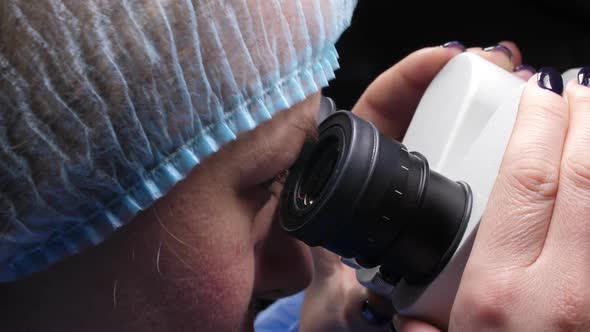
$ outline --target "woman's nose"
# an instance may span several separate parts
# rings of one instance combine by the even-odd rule
[[[303,289],[309,285],[313,276],[313,262],[310,250],[305,244],[295,239],[288,236],[281,228],[277,220],[275,220],[269,230],[268,236],[258,244],[256,255],[256,275],[254,289],[254,293],[256,297],[271,299],[276,299],[282,297],[291,295]]]

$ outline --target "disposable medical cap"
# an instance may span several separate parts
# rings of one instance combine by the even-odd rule
[[[236,137],[239,132],[250,129],[326,86],[338,67],[335,42],[350,23],[356,1],[340,0],[47,0],[11,0],[0,3],[0,281],[14,280],[47,268],[53,263],[102,241],[164,195],[205,157]]]

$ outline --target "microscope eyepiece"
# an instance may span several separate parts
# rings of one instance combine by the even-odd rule
[[[340,154],[339,140],[334,137],[328,137],[315,147],[312,155],[309,160],[314,160],[314,163],[308,163],[303,171],[296,184],[295,189],[295,202],[298,209],[303,210],[311,207],[319,198],[336,167]]]
[[[422,283],[430,281],[450,259],[464,233],[471,211],[471,193],[468,185],[452,181],[429,169],[427,158],[416,152],[410,153],[401,143],[380,134],[372,124],[347,111],[339,111],[328,116],[319,126],[319,140],[305,144],[297,161],[290,170],[281,199],[280,208],[280,220],[282,228],[289,234],[312,246],[321,246],[345,258],[355,258],[358,263],[367,268],[379,266],[383,276],[395,282],[403,278],[409,283]]]

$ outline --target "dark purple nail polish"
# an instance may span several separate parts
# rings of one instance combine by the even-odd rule
[[[525,70],[530,72],[534,74],[537,73],[536,69],[533,67],[528,65],[524,65],[523,64],[519,65],[514,68],[514,72],[519,72],[517,71]]]
[[[442,47],[447,48],[456,48],[462,50],[460,51],[464,51],[466,50],[465,46],[461,43],[457,41],[451,41],[442,45]]]
[[[553,68],[549,67],[542,67],[539,71],[537,78],[537,82],[539,87],[549,90],[559,95],[562,95],[563,89],[563,80],[561,74]]]
[[[584,67],[580,69],[577,76],[578,78],[578,83],[581,85],[588,87],[590,87],[590,67]]]
[[[511,60],[513,55],[511,50],[507,47],[503,45],[500,44],[492,46],[488,47],[487,47],[482,50],[487,51],[500,51],[504,53],[510,58]]]

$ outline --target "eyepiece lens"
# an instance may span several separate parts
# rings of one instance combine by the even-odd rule
[[[390,280],[404,280],[411,284],[421,284],[427,282],[437,275],[454,253],[462,238],[471,213],[471,194],[468,186],[454,181],[430,169],[425,157],[416,152],[409,152],[403,144],[378,133],[377,128],[370,123],[347,111],[339,111],[326,118],[319,128],[320,134],[318,143],[305,145],[298,160],[293,166],[285,184],[281,200],[281,225],[286,232],[311,246],[321,246],[343,257],[354,258],[365,268],[380,266],[380,273]]]
[[[303,210],[308,208],[318,201],[325,186],[333,172],[337,164],[340,153],[339,144],[337,139],[333,137],[329,137],[321,141],[311,156],[305,169],[303,170],[299,185],[296,188],[296,204],[299,209]]]

